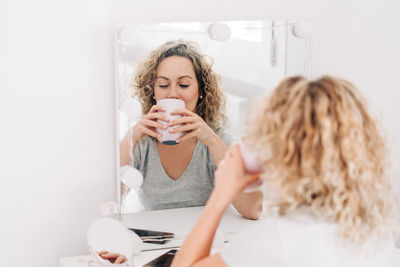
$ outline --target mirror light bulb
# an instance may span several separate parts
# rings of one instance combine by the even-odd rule
[[[136,168],[129,166],[125,166],[121,168],[120,175],[120,179],[123,184],[129,188],[134,189],[139,189],[143,183],[143,175]]]
[[[230,38],[231,34],[231,30],[229,26],[225,24],[221,23],[212,23],[208,28],[208,34],[211,39],[219,41],[226,41]]]
[[[298,38],[304,39],[310,36],[311,27],[309,23],[305,21],[298,21],[290,27],[291,32],[293,35],[294,36]]]

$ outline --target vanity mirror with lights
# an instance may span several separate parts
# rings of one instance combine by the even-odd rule
[[[300,75],[308,76],[311,70],[311,46],[310,21],[306,19],[269,19],[267,20],[203,22],[190,22],[145,24],[123,23],[116,26],[115,37],[115,90],[116,94],[117,148],[128,134],[131,128],[141,117],[141,103],[132,95],[131,82],[139,65],[153,50],[168,41],[175,40],[182,40],[194,42],[198,45],[202,53],[208,56],[213,63],[213,68],[220,76],[226,100],[226,114],[230,121],[229,131],[238,139],[243,136],[250,109],[256,100],[267,95],[285,76]],[[118,207],[113,202],[102,211],[103,217],[93,221],[88,227],[87,240],[91,256],[84,256],[61,259],[61,267],[79,266],[142,266],[152,261],[170,249],[178,249],[201,213],[204,207],[194,207],[182,209],[144,211],[137,196],[144,178],[139,171],[129,166],[118,166],[117,181],[118,185]],[[231,206],[225,214],[218,231],[222,233],[214,240],[213,249],[222,246],[236,233],[256,221],[243,219]],[[104,258],[105,251],[124,257],[120,264],[115,264],[118,257]],[[150,236],[143,237],[132,228],[152,230]],[[148,240],[160,242],[160,237],[163,243],[150,244]]]
[[[270,19],[266,20],[202,22],[189,22],[146,24],[122,23],[116,27],[115,42],[115,82],[117,105],[116,115],[117,123],[117,148],[131,128],[141,116],[141,105],[137,99],[132,96],[131,82],[140,63],[156,48],[168,41],[175,40],[184,40],[194,42],[200,47],[202,53],[206,55],[212,60],[214,71],[220,75],[226,99],[226,114],[230,121],[229,132],[238,139],[243,136],[248,115],[252,105],[259,98],[267,95],[284,77],[297,74],[308,76],[311,68],[311,52],[310,21],[306,19]],[[127,191],[122,187],[118,186],[118,194],[122,213],[138,212],[144,209],[140,202],[137,194],[140,189],[140,183],[136,183],[136,189]],[[118,185],[122,181],[125,185],[129,176],[118,167]],[[138,177],[129,184],[133,184],[142,178]]]

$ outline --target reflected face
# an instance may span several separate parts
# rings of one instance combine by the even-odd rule
[[[156,79],[154,85],[154,92],[156,100],[171,98],[179,99],[185,102],[186,109],[195,112],[196,106],[199,96],[198,82],[194,70],[192,62],[188,58],[177,56],[172,56],[162,60],[157,68]]]

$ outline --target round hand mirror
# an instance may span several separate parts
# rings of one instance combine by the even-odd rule
[[[99,218],[92,222],[88,228],[87,239],[90,252],[97,262],[104,266],[133,266],[133,255],[141,252],[142,241],[136,234],[128,230],[120,221],[110,218]]]

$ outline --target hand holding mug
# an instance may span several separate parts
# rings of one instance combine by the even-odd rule
[[[238,144],[234,143],[226,153],[224,158],[219,164],[215,173],[215,191],[220,195],[220,199],[227,205],[247,186],[258,180],[259,173],[251,174],[247,173],[245,169],[241,154],[240,149]]]
[[[143,116],[138,123],[136,123],[132,130],[132,138],[133,142],[138,142],[147,135],[157,138],[161,138],[161,134],[156,131],[156,129],[167,129],[167,127],[161,123],[162,121],[168,124],[169,120],[164,114],[158,112],[166,110],[164,108],[158,105],[153,105],[149,112]]]
[[[171,121],[169,125],[171,127],[176,127],[169,130],[172,133],[187,133],[177,140],[178,142],[182,142],[189,139],[194,137],[198,139],[202,143],[208,146],[212,140],[215,135],[215,133],[199,115],[186,109],[177,109],[171,114],[180,115],[183,117]]]

